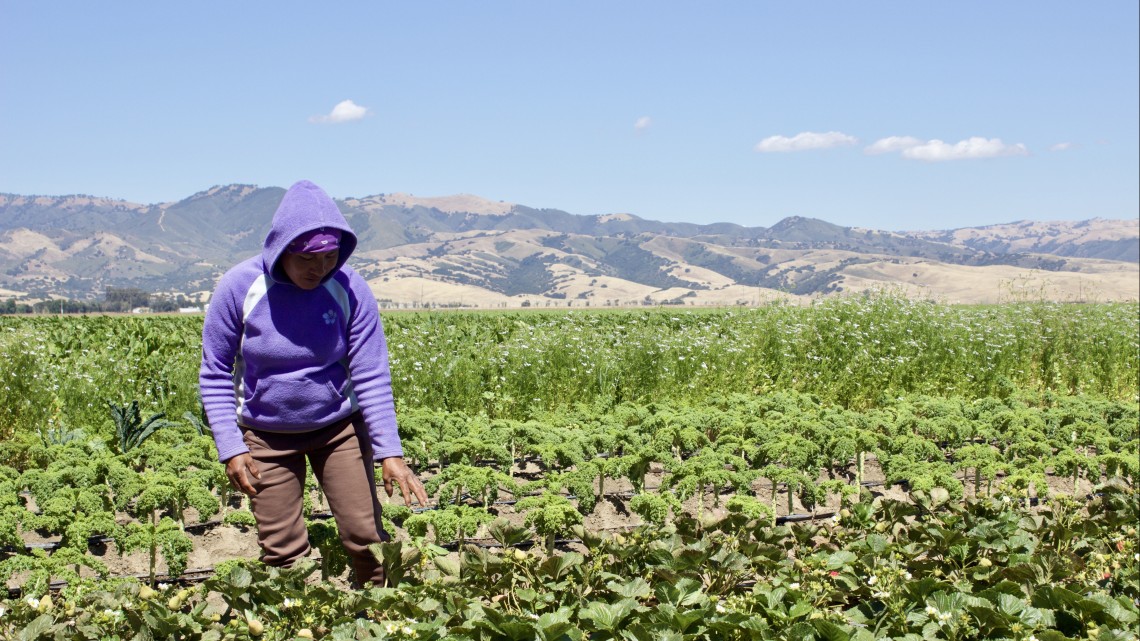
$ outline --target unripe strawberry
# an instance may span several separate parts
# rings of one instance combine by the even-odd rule
[[[310,639],[314,638],[313,632],[308,628],[302,628],[297,632],[297,636],[301,638]]]
[[[247,622],[250,635],[256,637],[261,635],[264,631],[264,627],[262,623],[257,619],[251,619],[247,621]]]
[[[982,557],[979,561],[979,565],[982,567],[987,567],[987,568],[992,566],[992,562],[990,559]]]
[[[155,590],[148,586],[143,585],[140,589],[138,594],[139,598],[145,600],[153,598],[157,594]]]

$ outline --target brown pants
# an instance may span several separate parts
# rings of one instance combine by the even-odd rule
[[[351,560],[356,584],[384,583],[384,570],[368,548],[369,544],[390,540],[381,523],[381,507],[377,496],[370,438],[359,412],[337,423],[315,431],[291,434],[278,433],[242,428],[244,438],[262,478],[251,480],[258,493],[250,498],[252,511],[258,524],[258,536],[264,563],[287,568],[308,553],[310,548],[302,507],[307,458],[326,497],[338,527],[340,538]]]

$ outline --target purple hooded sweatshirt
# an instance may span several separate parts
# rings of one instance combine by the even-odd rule
[[[357,245],[357,239],[333,200],[321,188],[306,180],[290,186],[276,211],[261,254],[239,263],[223,275],[212,297],[205,317],[200,383],[202,398],[221,462],[248,451],[238,424],[269,432],[303,432],[319,429],[361,410],[370,435],[374,459],[403,455],[396,423],[386,342],[375,299],[365,280],[345,263]],[[301,234],[324,226],[342,231],[338,265],[316,289],[306,290],[293,284],[278,263],[289,242]]]

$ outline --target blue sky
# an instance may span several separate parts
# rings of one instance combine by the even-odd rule
[[[463,193],[578,214],[630,213],[654,220],[770,226],[790,215],[813,217],[842,225],[894,230],[942,229],[1023,220],[1136,219],[1140,211],[1140,4],[1133,0],[1090,2],[470,2],[42,2],[0,0],[0,192],[51,195],[82,193],[148,203],[178,200],[215,185],[237,183],[284,187],[301,178],[314,180],[337,198],[403,191],[426,197]]]

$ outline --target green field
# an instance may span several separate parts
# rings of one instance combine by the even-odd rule
[[[203,583],[183,577],[192,524],[239,528],[250,517],[226,486],[197,399],[201,316],[0,317],[0,456],[0,572],[14,592],[0,607],[0,639],[259,638],[576,639],[1005,639],[1136,638],[1140,581],[1136,527],[1140,387],[1140,309],[1134,304],[1029,303],[988,307],[949,306],[882,296],[746,309],[384,313],[405,454],[426,477],[433,510],[384,512],[398,539],[380,549],[394,587],[346,590],[332,520],[313,517],[309,531],[323,561],[284,573],[247,561],[225,562]],[[90,544],[100,538],[119,550],[150,552],[151,571],[143,577],[113,577]],[[605,502],[617,502],[632,525],[593,532],[582,524]],[[56,542],[49,553],[24,547],[31,533]],[[865,463],[880,476],[867,483]]]

